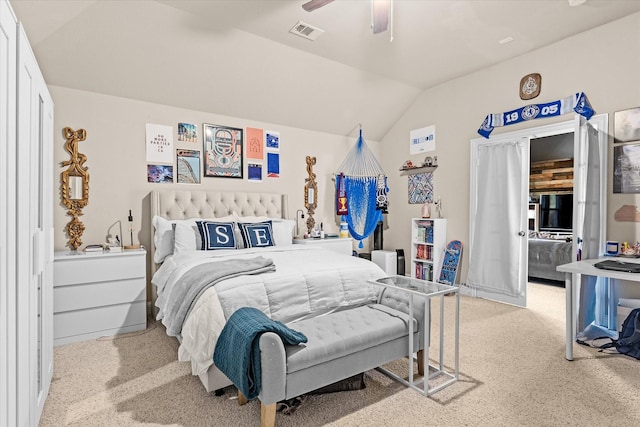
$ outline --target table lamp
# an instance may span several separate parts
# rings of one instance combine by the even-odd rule
[[[131,239],[131,243],[130,245],[126,245],[125,244],[124,249],[140,249],[141,245],[139,244],[134,244],[133,241],[133,233],[134,229],[133,222],[133,218],[131,210],[129,210],[128,220],[129,224],[129,230]]]

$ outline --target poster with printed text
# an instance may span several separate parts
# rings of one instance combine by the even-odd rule
[[[435,126],[434,125],[410,131],[410,154],[417,154],[430,151],[434,151],[436,149],[435,136]]]
[[[246,141],[245,145],[246,155],[247,159],[264,160],[264,132],[262,129],[252,128],[246,127]]]
[[[272,151],[279,151],[280,147],[280,137],[279,132],[266,130],[265,134],[266,146],[267,150]]]
[[[169,126],[146,123],[146,159],[148,163],[166,163],[173,164],[173,128]]]

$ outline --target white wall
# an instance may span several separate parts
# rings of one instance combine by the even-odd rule
[[[55,86],[50,86],[55,105],[55,132],[54,171],[56,175],[55,240],[55,250],[64,250],[68,239],[64,229],[70,218],[60,203],[59,182],[60,162],[69,158],[63,146],[65,141],[62,132],[63,127],[84,128],[87,132],[87,139],[79,144],[79,151],[87,156],[87,164],[90,177],[89,203],[81,218],[86,228],[82,238],[83,244],[104,243],[108,227],[117,220],[122,220],[125,237],[125,244],[129,243],[127,216],[130,208],[134,217],[134,243],[140,242],[146,246],[151,243],[148,229],[148,194],[152,189],[161,188],[253,191],[289,194],[288,218],[295,218],[297,209],[303,209],[303,185],[307,176],[305,157],[310,154],[318,159],[313,171],[317,174],[319,201],[314,217],[317,223],[324,222],[326,232],[338,232],[338,226],[335,222],[332,174],[355,142],[355,138],[311,131],[167,106]],[[211,123],[243,128],[247,126],[279,131],[281,140],[280,178],[265,178],[262,183],[249,182],[246,177],[246,158],[244,164],[244,179],[214,178],[203,177],[201,185],[147,183],[146,166],[145,123],[174,126],[174,148],[189,148],[202,150],[202,123]],[[177,122],[194,123],[198,128],[198,143],[177,142]],[[376,153],[380,144],[375,141],[366,141]],[[300,228],[305,226],[301,219]]]
[[[435,195],[441,197],[444,217],[448,218],[447,240],[460,239],[467,250],[469,227],[469,172],[470,140],[478,137],[477,130],[487,114],[503,112],[529,104],[553,101],[581,91],[585,92],[597,114],[609,113],[610,134],[613,132],[613,112],[624,109],[640,106],[640,82],[638,75],[640,64],[640,12],[514,59],[425,91],[383,139],[381,162],[389,174],[390,196],[389,230],[385,234],[385,249],[402,248],[409,254],[410,230],[410,217],[420,216],[420,205],[408,205],[407,200],[407,177],[399,175],[398,169],[407,158],[420,164],[425,155],[409,156],[409,131],[429,125],[436,125],[436,151],[427,155],[437,155],[439,167],[434,173]],[[640,240],[640,228],[637,223],[621,223],[613,221],[613,213],[624,204],[640,205],[640,199],[635,195],[612,195],[612,171],[609,172],[608,239],[633,241]],[[542,88],[540,96],[529,102],[520,100],[518,94],[519,81],[523,76],[536,71],[542,75]],[[495,129],[496,134],[573,119],[573,114]],[[463,250],[461,281],[466,281],[468,259]],[[612,147],[608,159],[612,159]]]

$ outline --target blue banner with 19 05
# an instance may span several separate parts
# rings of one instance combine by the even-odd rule
[[[488,114],[478,131],[478,133],[488,139],[494,127],[505,126],[539,118],[544,118],[562,115],[574,111],[583,116],[588,120],[593,116],[594,111],[590,105],[584,92],[580,92],[560,100],[541,104],[531,104],[508,112],[496,114]]]

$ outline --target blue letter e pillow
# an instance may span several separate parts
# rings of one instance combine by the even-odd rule
[[[234,234],[234,223],[202,221],[196,221],[197,226],[200,234],[202,243],[201,250],[230,249],[236,249],[236,244]]]
[[[238,223],[240,230],[244,242],[245,248],[265,247],[274,246],[273,234],[271,221],[264,221],[266,222],[252,223]]]

